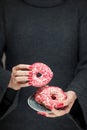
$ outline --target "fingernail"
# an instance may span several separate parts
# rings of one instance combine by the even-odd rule
[[[28,77],[29,80],[32,80],[32,77]]]
[[[40,114],[40,112],[37,112],[37,114]]]
[[[32,85],[32,82],[28,82],[29,85]]]
[[[29,66],[29,69],[32,69],[32,66]]]
[[[46,116],[46,114],[44,113],[40,115],[47,117]]]
[[[54,107],[50,106],[50,110],[54,109],[52,108]]]
[[[29,71],[29,74],[32,74],[32,71]]]
[[[54,109],[53,108],[53,106],[45,106],[50,110]]]
[[[57,103],[57,108],[60,108],[64,106],[64,104],[62,103],[58,104]]]
[[[44,113],[37,112],[37,114],[44,116],[46,116],[46,114]]]

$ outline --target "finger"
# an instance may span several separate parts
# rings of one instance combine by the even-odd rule
[[[53,112],[55,116],[56,115],[58,117],[65,115],[67,113],[65,109],[61,110],[60,108],[60,110],[56,110],[54,107],[51,111],[52,111],[52,114]]]
[[[12,70],[14,71],[15,70],[21,70],[19,69],[24,70],[29,70],[29,66],[31,65],[24,64],[20,64],[14,67],[13,68]]]
[[[15,71],[14,74],[16,76],[29,76],[29,71],[25,71],[19,70],[17,71]]]
[[[65,112],[68,113],[69,113],[74,103],[73,102],[69,104],[68,107],[65,108]]]
[[[58,117],[62,116],[66,114],[64,111],[60,112],[61,111],[56,110],[56,112],[48,113],[38,112],[39,115],[40,113],[40,115],[52,118]]]
[[[67,96],[67,99],[62,101],[63,105],[63,106],[67,106],[72,102],[73,98],[71,96]]]
[[[13,79],[17,82],[28,82],[29,80],[27,76],[23,76],[21,77],[16,77]]]
[[[43,112],[45,113],[41,112],[38,112],[38,114],[48,117],[49,117],[53,118],[62,116],[68,113],[66,112],[68,111],[62,110],[58,110],[54,109],[53,108],[52,113],[47,113]]]
[[[73,105],[73,102],[68,105],[64,107],[63,107],[62,111],[60,108],[60,112],[61,116],[63,113],[64,115],[69,113]]]
[[[58,117],[53,113],[47,113],[46,116],[47,117],[53,118]]]
[[[44,116],[46,116],[48,114],[44,112],[37,112],[37,114]]]
[[[47,117],[52,117],[50,118],[55,117],[57,116],[52,113],[41,112],[37,112],[37,114]]]
[[[25,87],[29,87],[30,85],[27,83],[21,83],[23,84],[19,83],[21,88]]]
[[[68,106],[70,104],[71,100],[67,99],[69,100],[63,101],[63,107]]]
[[[69,91],[67,93],[66,91],[67,99],[65,100],[63,100],[64,106],[66,106],[70,104],[75,101],[77,97],[76,96],[73,92]]]

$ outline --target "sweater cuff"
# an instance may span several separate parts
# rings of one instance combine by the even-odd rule
[[[7,88],[7,89],[2,100],[4,100],[4,97],[6,101],[7,99],[7,102],[12,104],[12,102],[13,102],[16,95],[18,91],[19,90],[14,90],[10,88]]]

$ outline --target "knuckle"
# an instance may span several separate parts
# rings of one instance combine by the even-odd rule
[[[68,114],[70,111],[71,110],[68,110],[64,113]]]
[[[17,83],[19,81],[18,77],[15,77],[14,79]]]
[[[70,110],[70,108],[68,111],[69,114]]]
[[[15,68],[14,66],[12,69],[12,73],[15,69]]]
[[[19,64],[16,66],[20,68],[22,65],[23,64]]]
[[[12,72],[11,74],[11,78],[15,77],[14,76]]]
[[[16,71],[12,71],[14,72],[12,73],[14,77],[18,74],[17,73]]]
[[[14,75],[18,75],[18,71],[13,72],[16,74]]]
[[[15,66],[12,68],[12,71],[16,70],[16,69],[21,67],[21,64],[19,64]]]
[[[66,111],[65,114],[68,114],[68,111]]]

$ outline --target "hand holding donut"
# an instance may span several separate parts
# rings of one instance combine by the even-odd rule
[[[66,92],[62,92],[64,91],[60,88],[56,86],[45,86],[40,88],[39,88],[34,95],[34,97],[36,101],[37,102],[42,105],[51,110],[54,108],[59,109],[61,109],[62,108],[64,104],[63,105],[63,101],[67,99],[67,97],[65,93]]]
[[[53,73],[50,68],[46,65],[42,63],[38,62],[31,65],[21,64],[16,66],[12,68],[11,78],[9,82],[8,87],[14,89],[14,90],[18,90],[24,87],[32,86],[37,87],[41,87],[36,91],[35,95],[35,99],[38,103],[43,105],[49,109],[50,109],[52,113],[42,112],[38,112],[38,114],[45,115],[43,116],[50,117],[57,117],[62,116],[70,112],[71,109],[77,97],[74,91],[69,91],[65,93],[63,92],[61,88],[53,86],[46,86],[46,84],[48,84],[52,78],[53,77]]]
[[[49,83],[53,76],[53,72],[51,70],[47,65],[40,62],[37,62],[31,65],[21,64],[16,66],[12,68],[12,72],[10,81],[8,87],[13,88],[13,89],[17,90],[23,87],[32,86],[37,87],[41,87]]]
[[[37,113],[42,115],[48,117],[52,118],[62,116],[70,112],[71,109],[74,103],[77,98],[76,93],[73,91],[67,91],[66,94],[67,95],[67,99],[62,101],[63,105],[63,109],[60,109],[58,110],[54,108],[52,108],[51,112],[53,113],[41,112],[37,112]]]
[[[29,86],[29,76],[31,76],[31,71],[29,71],[29,65],[21,64],[20,65],[14,66],[12,69],[11,78],[9,83],[8,86],[9,87],[15,90],[19,90],[20,88]]]

